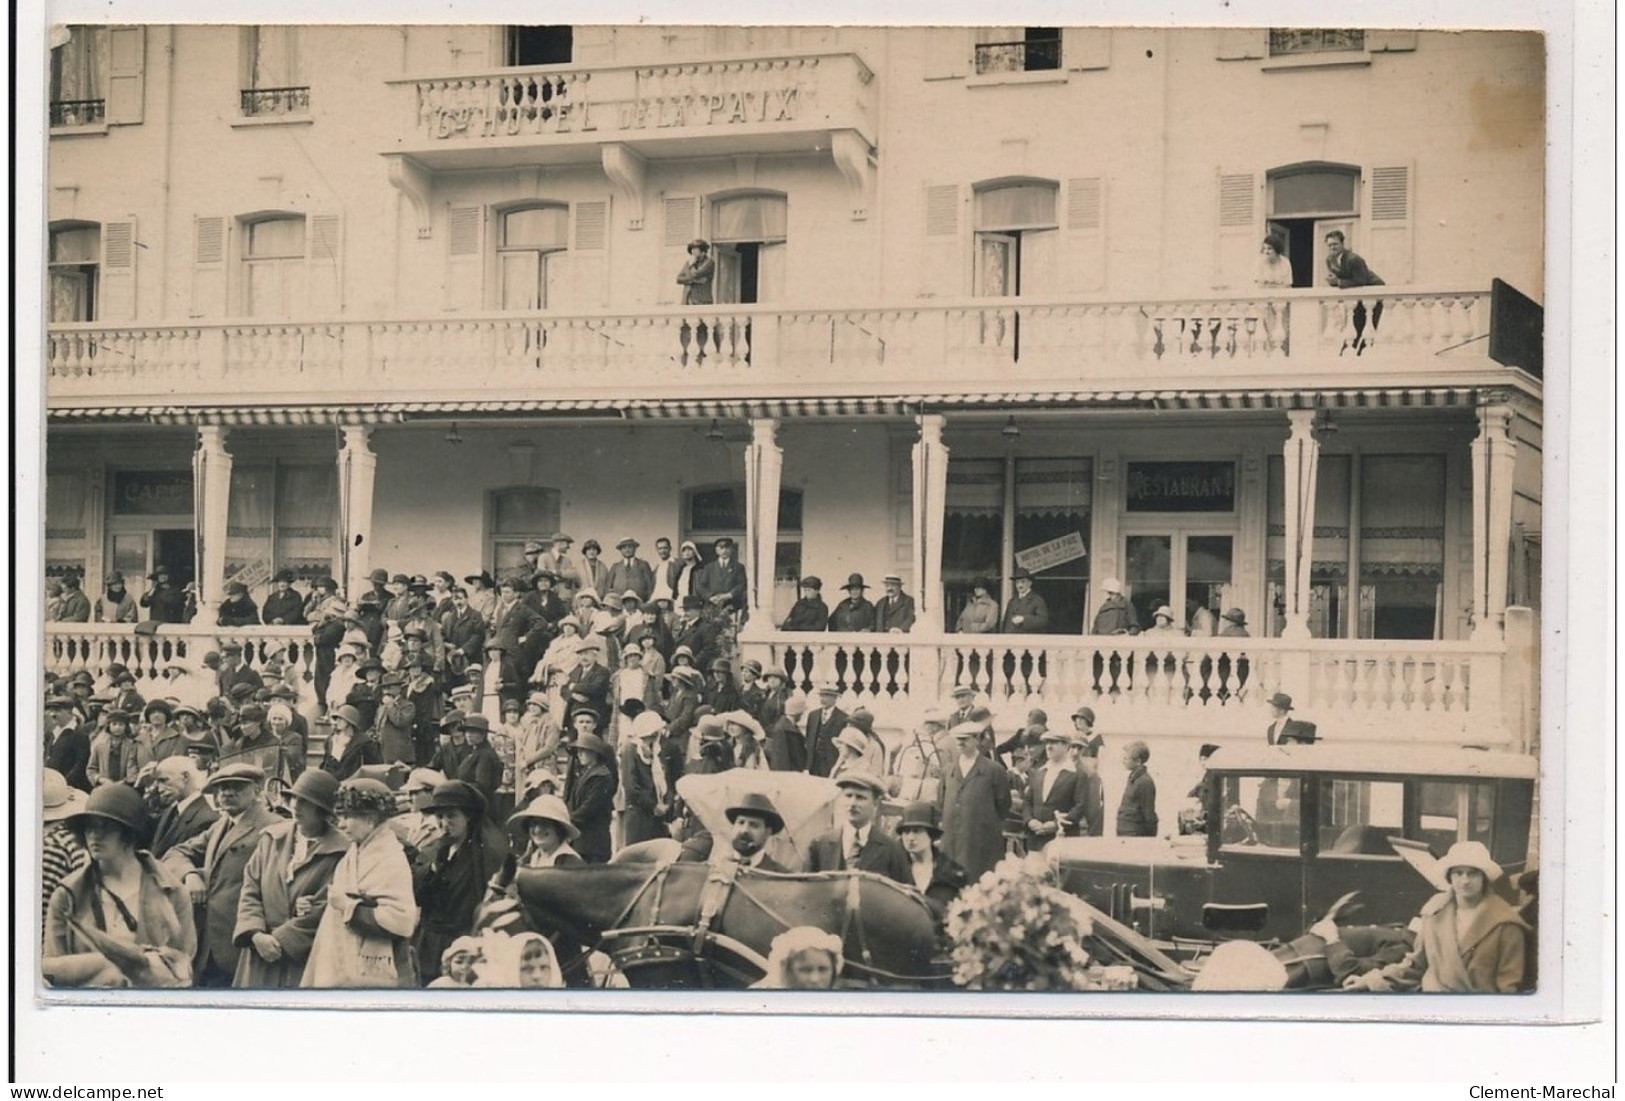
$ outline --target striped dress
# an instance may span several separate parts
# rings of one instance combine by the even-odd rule
[[[61,883],[71,873],[88,863],[88,853],[81,845],[71,830],[61,823],[53,823],[48,826],[43,839],[42,906],[42,930],[52,894]]]

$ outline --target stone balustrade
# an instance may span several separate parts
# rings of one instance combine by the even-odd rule
[[[747,398],[774,389],[841,384],[870,390],[973,387],[991,377],[1037,389],[1075,388],[1093,381],[1133,386],[1192,385],[1210,379],[1216,366],[1250,378],[1289,380],[1426,363],[1429,373],[1482,372],[1489,313],[1487,292],[1389,292],[1376,297],[1361,291],[1300,291],[1271,296],[1147,302],[1091,300],[991,299],[845,310],[728,305],[563,315],[498,313],[427,319],[152,325],[53,324],[47,342],[50,399],[157,398],[182,404],[228,394],[238,401],[342,396],[347,399],[399,400],[405,394],[465,396],[473,389],[536,394],[539,387],[564,392],[628,385],[653,394],[700,384]],[[1442,355],[1477,343],[1481,350]]]

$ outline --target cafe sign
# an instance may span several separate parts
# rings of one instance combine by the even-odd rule
[[[1151,513],[1229,513],[1235,510],[1236,474],[1235,463],[1219,461],[1191,461],[1187,462],[1131,462],[1127,464],[1127,511]]]
[[[158,516],[191,516],[194,510],[193,478],[190,471],[115,471],[113,477],[113,495],[112,510],[115,515]]]

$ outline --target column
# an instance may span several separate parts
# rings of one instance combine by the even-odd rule
[[[367,577],[370,570],[370,546],[375,478],[377,459],[370,447],[371,428],[363,426],[348,426],[342,429],[343,447],[337,454],[339,501],[339,543],[336,570],[346,598],[353,600],[368,587]]]
[[[1513,413],[1502,394],[1493,394],[1479,409],[1479,432],[1471,445],[1473,489],[1473,639],[1500,641],[1506,614],[1516,442],[1512,434]]]
[[[916,417],[921,437],[912,447],[912,567],[916,604],[916,633],[940,634],[945,628],[943,604],[942,558],[949,452],[941,439],[946,417],[932,414]]]
[[[224,596],[228,516],[233,459],[226,447],[228,429],[217,425],[205,425],[198,428],[198,442],[193,457],[196,561],[197,609],[192,622],[210,627],[217,622],[218,607]]]
[[[746,569],[750,617],[749,626],[755,632],[773,630],[773,599],[776,567],[780,489],[782,477],[783,453],[775,440],[780,422],[771,418],[753,418],[751,422],[752,436],[745,453],[747,546],[741,550],[741,560]]]
[[[1286,620],[1281,637],[1285,639],[1310,639],[1309,616],[1319,445],[1314,433],[1314,422],[1318,411],[1312,409],[1288,410],[1290,431],[1284,450],[1285,574]]]

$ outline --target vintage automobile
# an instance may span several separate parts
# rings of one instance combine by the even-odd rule
[[[1525,755],[1446,747],[1322,744],[1224,747],[1207,760],[1204,834],[1167,838],[1061,838],[1045,850],[1064,888],[1177,954],[1196,954],[1223,940],[1290,941],[1331,910],[1350,892],[1358,892],[1343,918],[1373,925],[1404,925],[1439,887],[1433,861],[1458,840],[1483,841],[1513,879],[1527,866],[1537,761]]]

